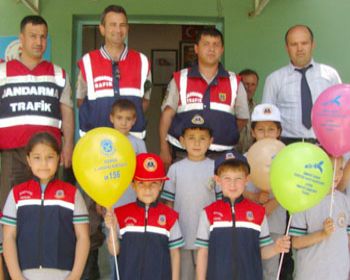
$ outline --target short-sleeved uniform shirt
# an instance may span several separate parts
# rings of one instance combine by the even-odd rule
[[[332,216],[336,230],[329,237],[319,243],[313,245],[296,251],[296,280],[314,279],[323,280],[348,279],[350,259],[349,257],[348,238],[350,231],[350,211],[349,202],[344,194],[336,190],[334,194],[333,214]],[[331,195],[327,195],[319,204],[303,212],[292,214],[291,227],[289,232],[291,236],[304,236],[323,229],[323,222],[329,215],[331,199]]]
[[[286,225],[286,210],[280,205],[267,217],[269,228],[270,233],[274,233],[277,234],[282,235],[285,233]],[[246,185],[246,190],[255,193],[261,192],[260,191],[252,182],[248,182],[247,187]],[[274,198],[273,194],[271,192],[270,197],[270,199]]]
[[[165,182],[164,189],[161,197],[167,200],[174,202],[174,208],[179,214],[179,219],[180,225],[185,241],[184,249],[192,250],[196,248],[194,245],[197,231],[200,214],[204,207],[215,201],[215,192],[210,185],[211,180],[214,175],[214,160],[207,158],[202,161],[192,161],[186,158],[171,165],[167,175],[171,179]]]

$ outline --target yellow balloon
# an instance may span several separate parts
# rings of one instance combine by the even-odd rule
[[[85,192],[95,201],[100,205],[107,207],[111,206],[121,197],[123,193],[128,187],[134,175],[136,164],[136,159],[134,150],[129,140],[121,133],[112,128],[100,127],[89,131],[78,141],[73,151],[72,164],[75,176],[78,182]]]

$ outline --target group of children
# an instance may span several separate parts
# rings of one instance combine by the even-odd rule
[[[339,190],[334,193],[333,219],[329,217],[330,194],[318,205],[304,212],[293,215],[290,233],[292,240],[284,234],[286,225],[286,211],[280,206],[271,193],[261,191],[249,182],[250,167],[245,157],[234,150],[221,155],[214,160],[207,157],[206,153],[213,139],[211,129],[201,114],[197,114],[183,123],[182,135],[180,141],[187,153],[187,157],[171,165],[167,175],[160,157],[146,152],[145,143],[128,133],[136,120],[136,111],[131,101],[120,100],[113,104],[110,119],[115,128],[129,138],[138,157],[133,182],[115,206],[114,211],[108,210],[104,217],[108,233],[107,242],[110,253],[118,255],[118,272],[120,279],[171,279],[176,280],[199,279],[276,279],[280,253],[287,253],[292,245],[296,250],[296,279],[348,279],[349,267],[348,231],[350,223],[350,210],[348,199]],[[49,133],[39,133],[30,140],[27,149],[27,159],[34,176],[32,180],[14,187],[8,197],[1,220],[4,232],[4,254],[9,273],[13,279],[80,279],[89,250],[88,214],[83,199],[76,188],[56,178],[59,156],[59,145]],[[280,115],[277,108],[270,104],[259,104],[254,110],[252,116],[252,135],[256,141],[266,138],[279,138],[281,133]],[[335,183],[336,187],[342,175],[343,165],[342,158],[337,158]]]

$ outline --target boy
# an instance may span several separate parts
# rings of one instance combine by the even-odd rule
[[[112,234],[109,234],[108,241],[108,249],[113,256],[113,242],[115,243],[119,264],[120,279],[131,279],[136,280],[141,279],[164,280],[180,280],[179,274],[180,268],[180,257],[179,248],[184,244],[178,221],[178,215],[175,211],[161,203],[158,200],[164,181],[168,179],[165,174],[163,163],[160,158],[156,155],[148,153],[142,153],[137,156],[137,161],[133,184],[137,199],[135,202],[119,207],[114,210],[115,215],[109,211],[106,215],[105,222],[109,230],[117,230],[114,236],[119,236],[121,240],[112,240]]]
[[[179,222],[184,235],[185,245],[181,250],[181,280],[191,280],[195,279],[195,258],[196,248],[194,244],[196,236],[199,217],[202,210],[205,206],[215,201],[215,191],[208,186],[213,175],[214,165],[214,161],[206,157],[206,153],[213,140],[211,130],[201,114],[197,114],[185,121],[180,139],[182,146],[186,149],[187,157],[171,165],[167,175],[171,179],[165,183],[164,190],[162,194],[162,198],[167,200],[166,204],[173,208],[180,214]]]
[[[114,128],[126,136],[132,144],[136,154],[142,153],[146,153],[146,148],[145,143],[142,139],[135,137],[130,131],[136,122],[137,118],[136,108],[135,104],[131,101],[126,99],[119,99],[112,104],[111,112],[109,117],[112,124]]]
[[[349,269],[349,262],[350,262],[348,245],[350,218],[350,210],[349,203],[345,195],[337,190],[334,190],[333,212],[332,217],[329,217],[330,206],[331,202],[331,194],[329,194],[317,205],[303,212],[294,214],[292,218],[290,232],[292,239],[293,248],[297,249],[296,254],[296,280],[309,279],[329,280],[334,279],[348,279]],[[335,158],[331,157],[332,161],[336,163],[334,186],[336,188],[340,182],[343,172],[343,157]]]
[[[243,192],[244,197],[261,204],[265,207],[266,214],[268,221],[269,229],[271,238],[275,241],[280,237],[284,235],[286,227],[286,211],[278,203],[271,192],[261,191],[251,182],[249,182],[246,187],[244,193]],[[265,103],[256,105],[252,113],[251,120],[251,132],[253,141],[256,142],[265,139],[279,139],[282,131],[280,111],[276,106],[272,104]],[[275,280],[278,272],[280,255],[277,255],[269,259],[263,260],[262,264],[263,266],[263,276],[264,280]],[[284,258],[285,262],[287,259],[287,254]]]
[[[136,137],[131,134],[130,131],[136,121],[136,108],[133,102],[129,100],[125,99],[119,99],[113,103],[110,115],[110,120],[114,128],[121,133],[127,137],[131,143],[134,149],[136,155],[142,153],[146,153],[146,148],[145,143],[143,140]],[[134,201],[135,201],[136,197],[134,192],[131,187],[128,187],[121,198],[117,202],[113,207],[118,207]]]
[[[246,199],[242,195],[248,180],[250,168],[245,158],[236,152],[232,151],[225,154],[215,161],[215,174],[214,178],[217,184],[221,187],[223,194],[223,198],[213,203],[204,209],[201,215],[197,234],[196,245],[199,247],[197,261],[197,275],[199,280],[209,279],[245,279],[257,280],[262,279],[262,268],[261,259],[269,258],[279,253],[289,251],[290,244],[290,240],[288,236],[279,238],[274,245],[270,236],[263,206],[257,204]]]

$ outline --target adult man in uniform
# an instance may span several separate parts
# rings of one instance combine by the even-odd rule
[[[149,64],[147,57],[141,53],[135,51],[128,48],[125,43],[128,33],[128,21],[126,12],[123,7],[112,5],[106,8],[101,16],[101,22],[99,26],[100,31],[105,40],[105,44],[98,50],[95,50],[85,54],[78,64],[80,71],[78,78],[77,89],[77,97],[79,109],[80,132],[86,132],[96,127],[107,126],[113,126],[110,122],[109,117],[111,106],[116,99],[129,99],[135,104],[137,111],[137,120],[131,131],[136,136],[144,139],[146,123],[144,113],[148,107],[151,91],[151,76]]]
[[[265,83],[262,102],[275,104],[279,109],[281,113],[282,136],[281,139],[285,144],[301,141],[303,140],[307,142],[316,143],[316,138],[314,132],[311,126],[311,113],[312,105],[320,94],[326,89],[331,86],[341,82],[340,78],[336,70],[328,65],[320,64],[314,61],[312,56],[315,45],[313,33],[309,27],[304,25],[296,25],[288,29],[285,35],[285,39],[286,49],[291,62],[288,65],[277,70],[268,76]]]
[[[29,139],[37,132],[46,131],[52,133],[61,144],[61,132],[64,136],[62,147],[61,161],[65,167],[70,167],[73,147],[74,123],[73,106],[69,81],[63,69],[43,59],[43,55],[46,49],[48,29],[46,21],[41,16],[27,16],[21,21],[20,32],[20,40],[22,51],[19,61],[15,59],[5,63],[0,63],[0,93],[1,97],[0,108],[0,148],[2,153],[1,160],[1,178],[0,199],[2,208],[10,189],[15,185],[30,179],[32,175],[27,165],[25,147]]]
[[[101,34],[104,38],[105,43],[100,49],[92,51],[84,55],[78,63],[80,71],[77,84],[77,101],[79,109],[79,116],[80,134],[82,135],[93,128],[105,126],[112,126],[109,117],[112,105],[116,99],[127,99],[131,101],[135,104],[137,117],[136,122],[130,131],[133,135],[142,139],[146,134],[146,124],[144,113],[148,107],[151,93],[151,76],[149,64],[147,57],[143,54],[130,49],[126,46],[125,41],[128,35],[129,26],[126,11],[122,6],[111,5],[105,8],[101,16],[99,28]],[[85,197],[90,217],[90,232],[91,244],[90,253],[83,277],[90,280],[99,278],[99,271],[97,262],[98,258],[98,248],[104,243],[104,236],[101,229],[102,218],[100,214],[96,212],[96,206],[99,210],[100,207],[86,195]]]
[[[172,160],[171,149],[167,142],[168,140],[174,149],[182,149],[181,145],[178,140],[181,133],[182,122],[186,119],[195,114],[201,112],[213,130],[214,143],[210,146],[209,150],[214,153],[232,149],[239,139],[239,129],[245,125],[249,116],[246,92],[243,85],[235,74],[224,69],[220,61],[222,55],[224,50],[224,45],[222,33],[214,28],[204,28],[198,35],[196,40],[195,51],[199,61],[190,68],[187,68],[175,73],[168,87],[168,91],[162,106],[162,112],[160,122],[160,155],[166,166],[169,166]]]

